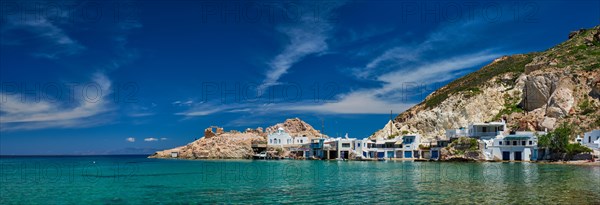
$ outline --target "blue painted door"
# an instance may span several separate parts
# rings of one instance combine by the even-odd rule
[[[502,160],[506,160],[506,161],[510,160],[510,152],[505,151],[503,152],[502,153]]]
[[[514,160],[517,161],[522,161],[522,152],[514,152]]]
[[[405,151],[404,154],[404,158],[412,158],[412,151]]]
[[[434,159],[438,159],[439,157],[439,151],[435,150],[436,151],[432,151],[431,154],[431,158]]]
[[[384,152],[378,152],[377,155],[378,158],[384,158]]]

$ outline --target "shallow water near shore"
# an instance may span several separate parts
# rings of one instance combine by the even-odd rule
[[[207,160],[203,161],[183,160],[148,159],[144,156],[80,156],[76,157],[0,157],[1,175],[0,204],[141,204],[254,203],[409,203],[433,203],[470,204],[475,203],[498,204],[530,203],[543,204],[600,204],[600,167],[526,163],[460,163],[418,162],[307,161],[293,160],[269,161],[235,160]]]

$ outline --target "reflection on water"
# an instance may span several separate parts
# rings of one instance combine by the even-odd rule
[[[517,203],[554,203],[600,204],[600,167],[555,165],[528,163],[445,163],[423,162],[369,162],[347,161],[219,161],[215,160],[201,161],[146,159],[142,156],[115,157],[32,157],[0,158],[1,171],[0,204],[57,203],[82,203],[105,204],[140,203],[286,203],[439,203],[490,203],[494,204]]]

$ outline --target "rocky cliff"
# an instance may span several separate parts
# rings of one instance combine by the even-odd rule
[[[497,121],[504,118],[512,130],[536,130],[553,129],[558,125],[565,122],[575,125],[578,133],[600,128],[600,100],[600,25],[590,29],[584,29],[570,33],[568,40],[546,51],[502,57],[485,66],[479,70],[456,80],[430,94],[424,101],[400,114],[394,119],[394,126],[401,132],[417,132],[422,134],[426,140],[444,136],[445,129],[465,127],[471,122]]]
[[[280,127],[292,136],[304,136],[311,138],[320,137],[321,133],[309,124],[297,118],[293,118],[269,127],[264,130],[260,127],[253,129],[249,128],[242,132],[236,130],[226,131],[220,127],[212,126],[206,129],[203,137],[186,145],[171,149],[156,152],[149,158],[172,158],[171,154],[174,152],[178,154],[177,158],[188,159],[239,159],[252,157],[253,153],[252,144],[266,144],[266,140],[268,133],[274,132]],[[325,134],[323,137],[327,137]]]

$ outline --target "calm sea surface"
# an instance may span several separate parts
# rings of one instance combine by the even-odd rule
[[[83,157],[0,157],[1,173],[0,204],[148,204],[249,203],[253,204],[272,203],[333,203],[356,204],[362,203],[393,204],[421,204],[425,203],[464,204],[482,203],[489,204],[522,204],[526,203],[545,204],[600,204],[600,167],[555,165],[526,163],[446,163],[424,162],[369,162],[347,161],[253,161],[249,160],[231,161],[202,161],[147,159],[143,156],[87,156]]]

